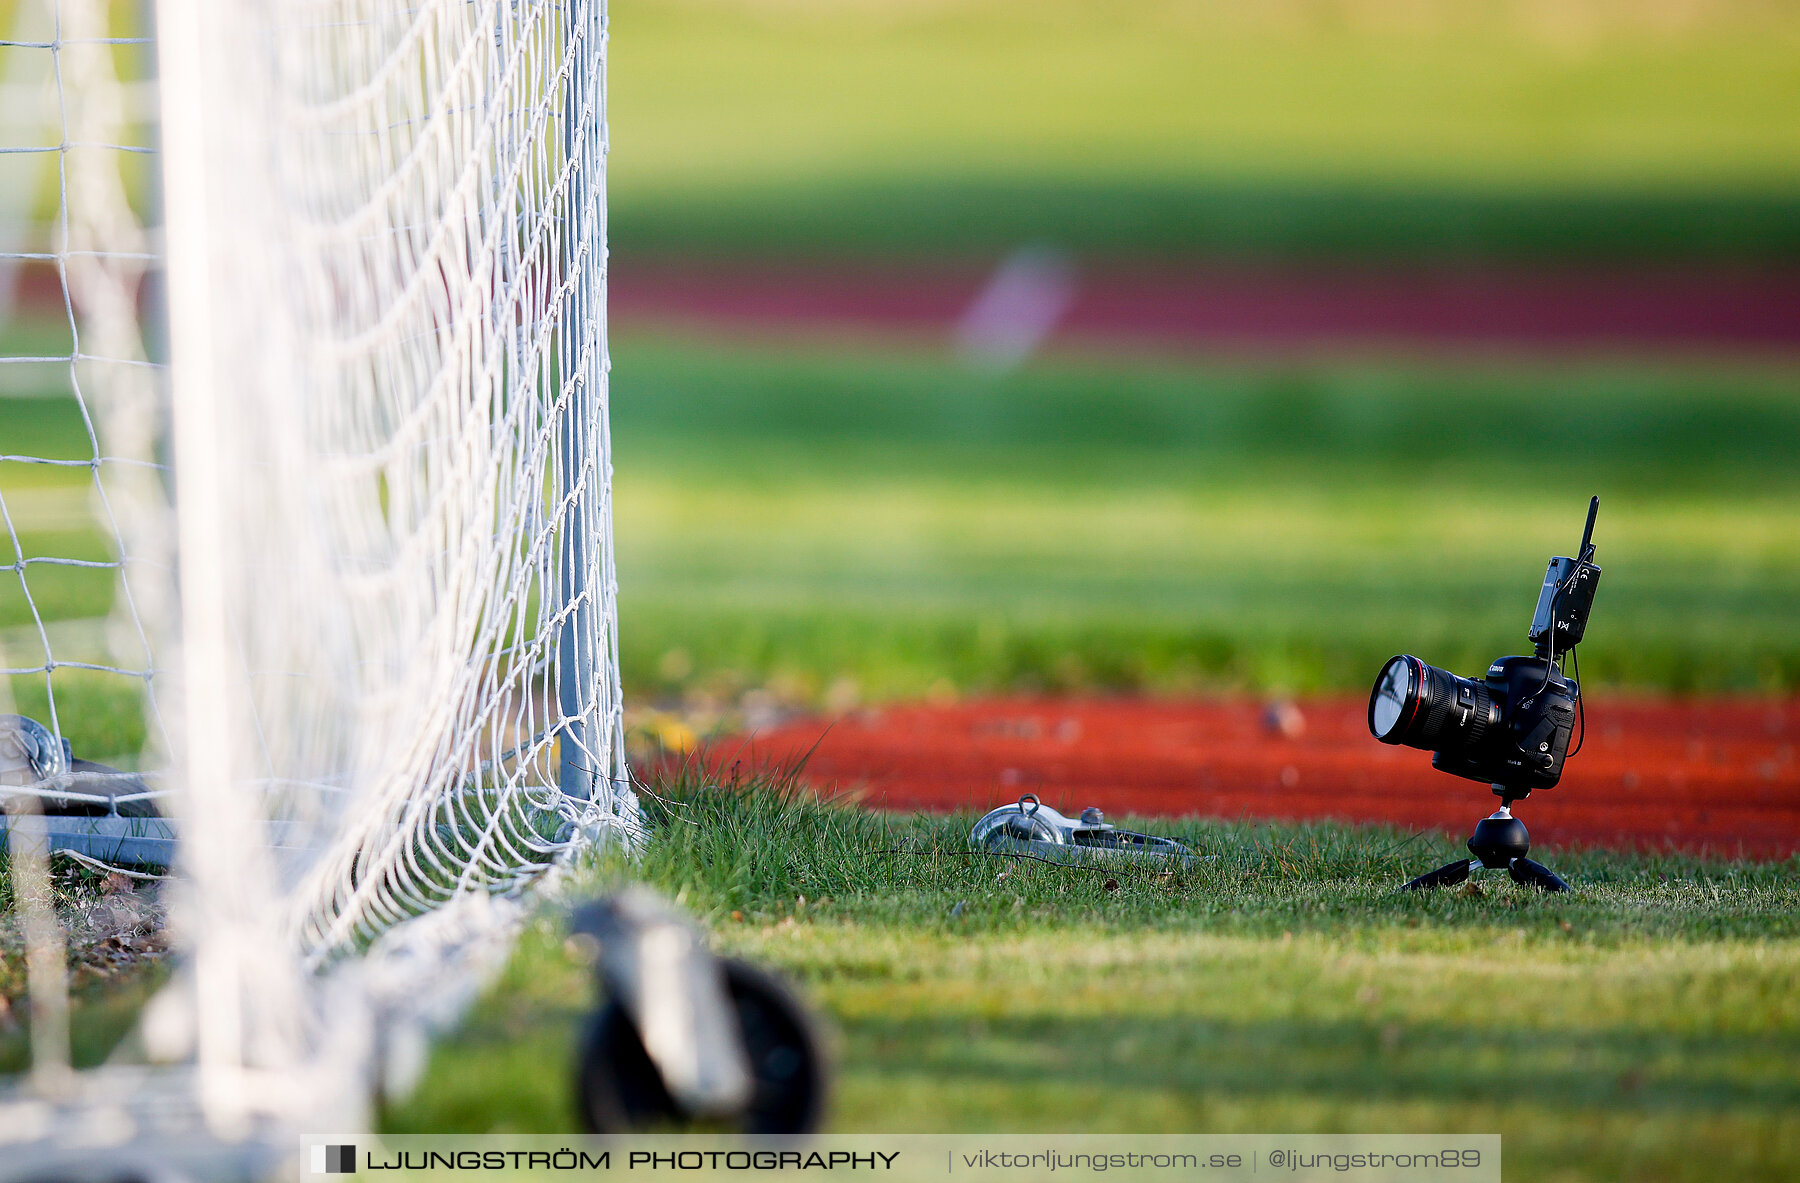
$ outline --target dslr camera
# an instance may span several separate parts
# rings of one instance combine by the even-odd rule
[[[1504,656],[1491,664],[1482,679],[1460,677],[1407,654],[1390,658],[1376,680],[1368,705],[1368,728],[1380,742],[1432,751],[1432,766],[1447,773],[1490,784],[1503,801],[1499,812],[1483,822],[1469,844],[1482,866],[1514,868],[1516,880],[1536,869],[1566,889],[1554,875],[1523,857],[1528,844],[1523,824],[1510,816],[1510,803],[1558,784],[1582,712],[1579,682],[1564,672],[1563,661],[1574,665],[1575,649],[1584,636],[1601,573],[1592,540],[1599,498],[1593,497],[1577,555],[1550,559],[1527,639],[1535,646],[1533,656]],[[1464,866],[1458,882],[1475,863],[1452,865],[1407,885],[1430,887],[1444,882],[1422,882]],[[1477,848],[1478,840],[1493,853],[1491,859]],[[1512,867],[1515,860],[1530,867]]]

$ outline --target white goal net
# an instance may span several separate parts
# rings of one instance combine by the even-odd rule
[[[153,1054],[183,1063],[214,1132],[355,1117],[342,1100],[369,1084],[377,1027],[420,1010],[435,983],[467,986],[470,963],[504,940],[520,912],[515,900],[576,851],[604,840],[632,841],[638,817],[624,766],[612,559],[605,319],[605,4],[574,0],[165,0],[150,17],[104,0],[19,0],[3,70],[10,98],[5,160],[26,161],[39,177],[1,188],[0,294],[17,314],[5,343],[10,396],[48,426],[19,434],[38,454],[0,441],[0,492],[17,585],[0,604],[4,664],[18,712],[69,744],[0,784],[8,797],[35,796],[51,833],[73,809],[143,834],[167,822],[179,839],[170,893],[189,968],[154,1007],[146,1043]],[[96,713],[143,708],[143,740],[84,753],[100,733]],[[112,585],[103,624],[65,605],[71,573]]]

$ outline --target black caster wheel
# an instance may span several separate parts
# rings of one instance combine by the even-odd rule
[[[819,1040],[799,1003],[778,979],[743,962],[724,960],[726,990],[740,1025],[754,1084],[751,1098],[743,1112],[703,1124],[708,1129],[766,1135],[802,1134],[814,1130],[822,1116],[826,1084],[825,1064]],[[701,1125],[684,1113],[668,1092],[629,1014],[615,1001],[608,1001],[591,1023],[583,1041],[578,1070],[578,1113],[586,1133],[606,1134],[693,1129]]]

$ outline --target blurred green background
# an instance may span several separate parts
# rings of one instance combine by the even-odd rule
[[[1230,251],[1518,252],[1560,255],[1794,254],[1800,159],[1800,15],[1790,5],[1729,0],[1474,0],[1280,0],[1252,5],[1168,0],[1116,4],[1007,0],[627,0],[613,5],[611,202],[615,251],[865,252],[1003,249],[1044,236],[1085,251]]]
[[[1227,260],[1250,269],[1445,266],[1513,275],[1609,269],[1628,290],[1639,275],[1789,274],[1800,261],[1800,9],[1756,3],[1036,3],[930,0],[626,0],[613,6],[611,233],[616,265],[613,396],[627,689],[721,712],[758,687],[793,705],[995,690],[1360,690],[1381,659],[1402,648],[1466,670],[1519,648],[1546,557],[1574,547],[1587,494],[1601,493],[1600,560],[1607,569],[1584,671],[1600,685],[1657,691],[1790,689],[1800,677],[1800,500],[1800,352],[1691,344],[1547,350],[1530,341],[1471,349],[1387,339],[1226,351],[1204,342],[1057,341],[1010,373],[986,373],[928,334],[891,335],[630,315],[634,279],[667,267],[863,269],[877,287],[893,266],[988,267],[1026,243],[1059,247],[1083,270],[1153,263],[1166,274]]]

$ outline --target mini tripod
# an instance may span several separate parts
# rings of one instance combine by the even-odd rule
[[[1478,822],[1466,845],[1475,858],[1456,861],[1408,881],[1400,890],[1425,890],[1456,885],[1466,880],[1476,867],[1507,870],[1515,882],[1550,892],[1570,891],[1569,885],[1547,867],[1526,857],[1530,843],[1526,825],[1511,814],[1510,804],[1524,794],[1515,795],[1504,786],[1494,785],[1494,791],[1502,797],[1502,804],[1496,812]]]

